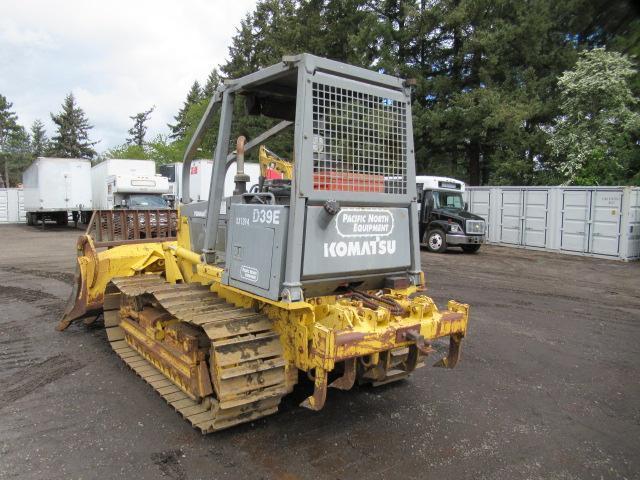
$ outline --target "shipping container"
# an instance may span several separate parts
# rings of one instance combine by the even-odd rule
[[[484,218],[487,222],[487,242],[501,245],[548,250],[565,253],[631,260],[640,259],[640,187],[557,187],[537,186],[533,187],[468,187],[465,199],[468,203],[470,211]]]
[[[0,189],[0,224],[11,223],[24,223],[26,220],[26,213],[24,209],[24,193],[22,189],[14,188],[3,189]]]

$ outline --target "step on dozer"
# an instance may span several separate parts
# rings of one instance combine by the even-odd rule
[[[449,350],[436,365],[452,368],[457,363],[468,320],[468,306],[451,300],[442,312],[425,293],[420,257],[410,94],[410,86],[401,79],[305,54],[283,58],[282,62],[239,79],[225,81],[212,98],[184,155],[183,197],[173,226],[167,226],[172,220],[146,219],[142,228],[123,214],[102,212],[97,222],[119,232],[120,238],[96,238],[97,230],[78,241],[78,281],[59,327],[64,330],[74,319],[102,312],[109,341],[116,354],[201,432],[212,432],[275,413],[283,396],[292,391],[302,370],[314,381],[314,391],[301,405],[317,411],[324,406],[328,387],[348,390],[356,383],[380,385],[405,378],[433,354],[432,340],[449,337]],[[192,202],[189,193],[190,163],[213,117],[220,115],[209,201]],[[244,154],[286,129],[293,129],[293,158],[287,162],[265,148],[261,150],[262,175],[257,185],[248,185],[249,178],[244,172]],[[229,152],[235,99],[244,98],[247,114],[275,119],[271,128],[247,142],[239,136],[235,151]],[[223,198],[225,173],[235,163],[234,195]]]

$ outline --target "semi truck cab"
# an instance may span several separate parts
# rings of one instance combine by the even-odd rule
[[[461,247],[465,253],[477,253],[485,239],[486,224],[483,218],[469,212],[462,195],[465,190],[465,183],[452,178],[432,176],[416,176],[419,205],[419,218],[420,228],[419,233],[421,242],[429,251],[440,253],[445,251],[450,246]]]

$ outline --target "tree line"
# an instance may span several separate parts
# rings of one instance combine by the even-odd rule
[[[0,176],[0,188],[19,185],[22,173],[34,159],[40,156],[47,156],[65,158],[92,158],[96,156],[95,146],[98,142],[89,140],[89,132],[93,127],[89,122],[84,111],[78,106],[73,94],[69,93],[66,97],[58,114],[51,114],[51,118],[56,128],[56,133],[52,138],[48,138],[43,122],[37,118],[32,124],[29,130],[19,124],[17,116],[12,109],[13,105],[4,95],[0,94],[0,161],[3,166]]]
[[[179,161],[208,101],[223,78],[235,78],[280,61],[283,55],[307,52],[394,75],[415,79],[412,105],[417,172],[424,174],[440,174],[461,178],[473,185],[598,184],[640,184],[640,119],[638,113],[639,76],[636,62],[640,53],[640,20],[634,3],[624,0],[386,0],[259,0],[254,10],[242,19],[231,42],[227,61],[213,70],[203,84],[195,80],[173,121],[168,124],[168,134],[145,140],[146,123],[154,108],[131,116],[133,125],[124,143],[102,155],[123,158],[152,158],[161,163]],[[244,117],[233,122],[234,135],[254,136],[270,124],[269,119]],[[212,156],[219,122],[215,121],[199,152],[203,158]],[[291,135],[271,141],[270,148],[285,156],[292,153]]]

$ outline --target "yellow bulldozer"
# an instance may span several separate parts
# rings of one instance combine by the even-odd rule
[[[301,405],[316,411],[324,406],[328,387],[349,390],[356,382],[375,386],[404,379],[433,354],[432,340],[449,337],[449,349],[436,365],[452,368],[456,365],[467,328],[469,306],[451,300],[442,312],[425,293],[420,257],[410,85],[401,79],[303,53],[239,79],[225,81],[213,96],[186,151],[183,164],[183,197],[177,211],[95,211],[86,235],[79,238],[76,284],[58,329],[63,330],[74,320],[85,316],[87,324],[102,316],[109,342],[116,354],[187,420],[205,434],[275,413],[283,396],[290,393],[304,371],[313,383],[313,392]],[[189,165],[212,119],[219,114],[220,120],[208,201],[194,202],[189,198]],[[261,147],[261,181],[253,186],[244,171],[244,154],[287,129],[293,129],[293,158],[290,162]],[[234,102],[239,97],[245,100],[247,114],[271,118],[273,126],[248,142],[238,136],[235,151],[231,151]],[[223,197],[225,172],[236,164],[234,195]]]

